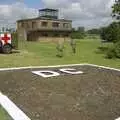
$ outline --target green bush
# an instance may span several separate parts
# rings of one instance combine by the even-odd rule
[[[113,46],[112,47],[108,49],[107,54],[107,58],[120,58],[120,22],[114,22],[107,27],[101,29],[101,39],[105,40],[109,42],[112,42],[113,44]]]
[[[87,30],[87,34],[94,35],[100,35],[100,29],[94,28],[93,29]]]
[[[114,22],[107,27],[102,28],[101,31],[101,35],[100,36],[102,37],[100,38],[109,42],[114,42],[115,43],[119,41],[120,41],[120,22]]]
[[[120,42],[117,42],[115,45],[115,49],[116,57],[119,58],[120,58]]]
[[[112,48],[109,48],[106,54],[106,57],[110,59],[115,58],[116,57],[114,47],[110,47]]]
[[[74,39],[83,39],[85,37],[85,33],[84,32],[74,31],[73,33],[72,31],[71,38]]]
[[[110,47],[107,52],[107,53],[106,57],[107,55],[107,58],[111,58],[109,59],[116,58],[120,58],[120,42],[115,43],[112,47]]]

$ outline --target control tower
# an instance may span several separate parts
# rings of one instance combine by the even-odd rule
[[[17,22],[17,26],[18,36],[20,40],[35,41],[43,41],[41,40],[48,41],[57,41],[61,40],[61,41],[65,39],[67,40],[71,39],[72,25],[72,21],[70,20],[63,19],[59,19],[59,10],[55,9],[50,9],[47,8],[38,10],[39,12],[38,17],[34,18],[25,19],[19,20]]]

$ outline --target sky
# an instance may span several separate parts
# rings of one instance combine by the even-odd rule
[[[101,27],[105,25],[105,26],[111,23],[112,21],[111,15],[112,11],[111,7],[114,3],[114,0],[0,0],[0,27],[12,27],[16,25],[16,20],[28,18],[38,17],[38,9],[45,8],[52,8],[59,9],[60,13],[59,16],[60,18],[69,19],[73,21],[73,27],[78,27],[83,26],[88,29]]]

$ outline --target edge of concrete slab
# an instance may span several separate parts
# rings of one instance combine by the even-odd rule
[[[14,104],[8,97],[4,95],[0,92],[0,103],[1,105],[11,117],[15,120],[31,120],[27,115]]]
[[[5,110],[13,119],[14,120],[31,120],[27,115],[14,104],[8,97],[4,95],[0,92],[0,103],[1,105]]]
[[[32,66],[24,67],[20,67],[6,68],[0,68],[0,71],[5,71],[14,70],[27,69],[41,68],[48,68],[61,67],[67,67],[71,66],[69,67],[76,66],[81,66],[88,65],[89,66],[102,68],[111,70],[120,71],[120,69],[113,68],[104,66],[97,65],[93,64],[84,63],[82,64],[72,64],[58,65],[44,66]]]

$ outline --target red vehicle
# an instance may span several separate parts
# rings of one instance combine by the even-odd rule
[[[3,53],[8,54],[12,52],[12,44],[11,40],[12,42],[11,38],[11,34],[9,33],[4,33],[0,34],[0,51]]]

